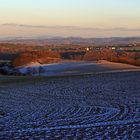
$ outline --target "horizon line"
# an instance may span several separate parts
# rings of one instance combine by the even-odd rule
[[[96,28],[92,27],[88,27],[74,26],[70,26],[56,25],[51,26],[49,25],[37,25],[23,24],[9,23],[2,23],[4,24],[0,24],[0,25],[5,26],[19,27],[23,28],[21,27],[26,28],[47,28],[62,29],[66,29],[81,30],[88,30],[92,31],[90,30],[99,31],[118,31],[127,32],[132,31],[139,32],[140,30],[140,28],[133,28],[119,27],[110,28],[106,28],[94,27]]]

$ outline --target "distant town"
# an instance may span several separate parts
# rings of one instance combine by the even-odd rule
[[[0,41],[0,73],[5,74],[13,74],[17,73],[14,68],[17,67],[33,62],[37,62],[41,64],[57,63],[62,61],[65,60],[88,61],[94,61],[105,60],[113,62],[117,62],[130,64],[138,66],[140,66],[140,38],[103,38],[99,39],[73,38],[52,38],[50,39],[19,39]]]

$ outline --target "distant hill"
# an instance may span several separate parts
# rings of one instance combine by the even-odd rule
[[[47,37],[43,36],[45,37],[24,37],[26,38],[22,37],[6,38],[5,39],[1,38],[0,41],[0,43],[10,43],[27,44],[34,44],[38,45],[53,44],[66,44],[83,45],[113,45],[128,44],[132,43],[132,44],[136,43],[140,44],[140,37],[120,37],[104,38],[89,38],[73,37]]]

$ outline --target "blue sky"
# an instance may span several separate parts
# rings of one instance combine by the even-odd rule
[[[0,0],[0,24],[9,23],[23,24],[32,25],[36,25],[57,26],[55,25],[62,26],[78,26],[82,27],[101,28],[121,28],[119,27],[126,28],[135,29],[140,28],[140,0]]]

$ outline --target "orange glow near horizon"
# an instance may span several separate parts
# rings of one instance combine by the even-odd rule
[[[48,29],[50,28],[42,29],[43,28],[34,29],[14,27],[5,27],[1,25],[0,28],[1,32],[0,35],[16,35],[20,36],[25,35],[48,35],[59,35],[70,36],[72,35],[79,36],[81,35],[86,37],[91,36],[126,36],[140,36],[139,29],[140,31],[140,7],[139,9],[140,1],[138,0],[128,0],[126,1],[118,0],[69,0],[71,1],[65,0],[19,0],[11,0],[13,1],[5,0],[1,0],[0,11],[0,24],[10,23],[21,24],[31,25],[60,26],[76,26],[84,28],[86,27],[91,28],[111,29],[114,28],[122,28],[133,29],[127,32],[123,30],[118,32],[111,31],[109,32],[102,31],[103,33],[95,31],[90,31],[88,30],[83,32],[81,29],[80,31],[74,30],[64,29],[60,31],[60,29]]]

